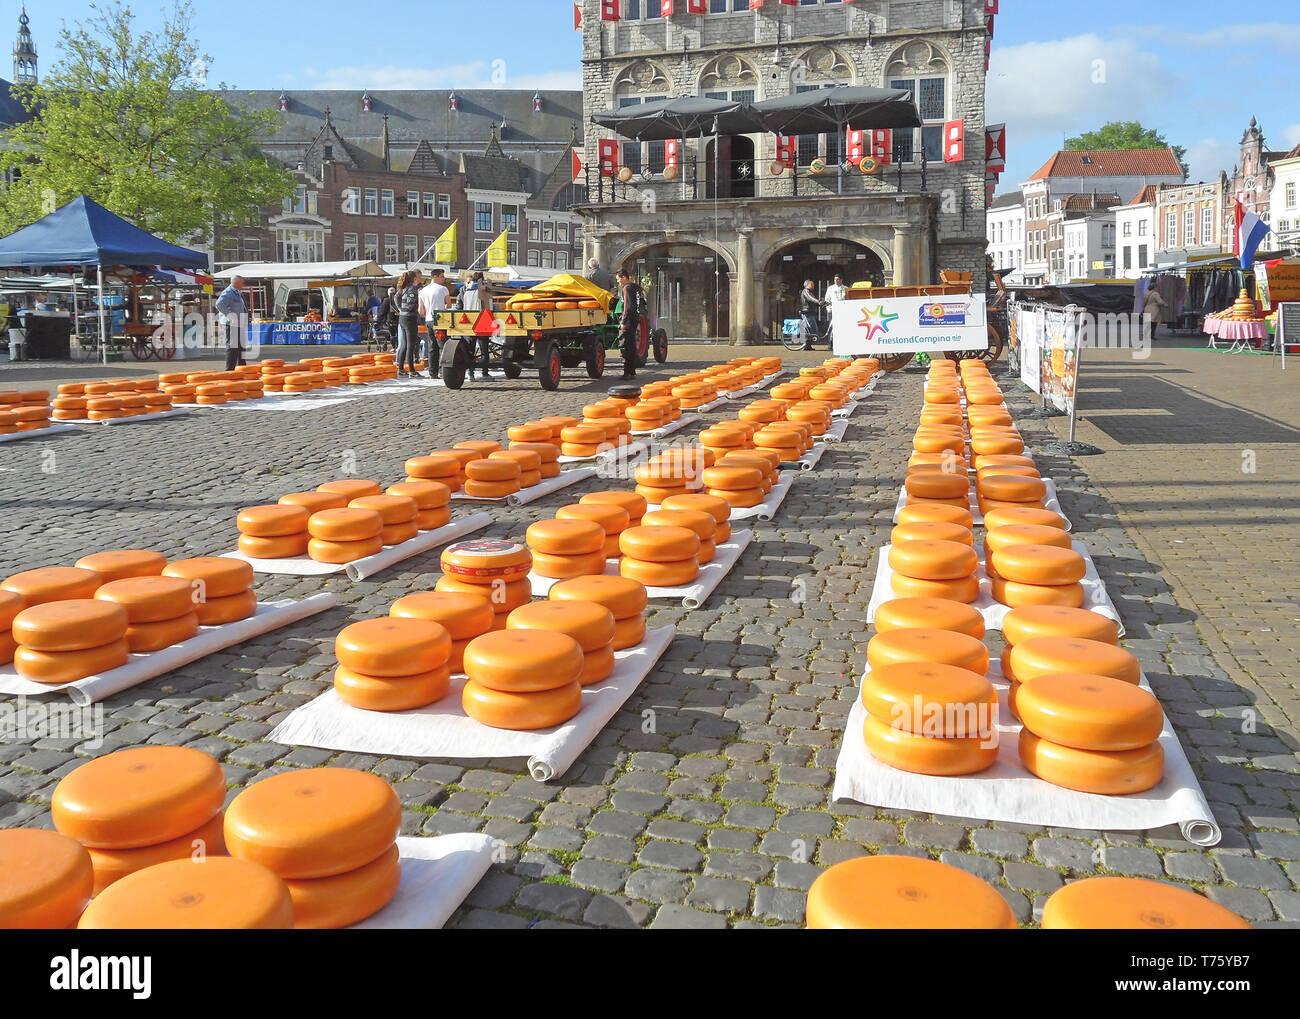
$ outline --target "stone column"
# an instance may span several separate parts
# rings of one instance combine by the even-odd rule
[[[733,281],[732,288],[730,341],[736,345],[752,345],[755,341],[754,296],[754,266],[752,252],[752,238],[749,232],[743,230],[737,234],[736,256],[737,260],[737,271],[732,277]]]
[[[588,232],[585,236],[586,259],[580,271],[585,272],[586,262],[593,258],[597,259],[602,267],[612,272],[614,270],[604,265],[604,241],[603,236],[592,234]]]
[[[762,271],[756,271],[754,275],[754,283],[752,288],[754,315],[754,343],[760,345],[763,341],[764,329],[771,325],[768,321],[769,309],[767,297],[767,273]]]
[[[914,285],[911,276],[911,247],[907,226],[895,227],[892,247],[893,271],[891,285],[895,287]]]
[[[928,225],[918,231],[917,255],[918,259],[918,282],[922,284],[930,284],[937,283],[937,273],[932,263],[931,238],[931,230]]]

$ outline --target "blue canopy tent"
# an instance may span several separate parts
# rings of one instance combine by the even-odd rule
[[[0,239],[0,268],[71,268],[96,267],[98,284],[101,357],[107,359],[103,271],[105,266],[122,266],[140,269],[161,266],[195,269],[209,267],[207,254],[177,246],[153,236],[107,210],[87,197],[81,196],[32,224]]]

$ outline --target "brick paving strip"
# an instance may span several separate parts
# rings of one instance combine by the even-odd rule
[[[1062,830],[828,802],[833,763],[864,665],[873,556],[885,541],[920,402],[921,376],[905,372],[889,379],[852,419],[845,442],[828,450],[818,470],[801,474],[776,520],[755,527],[755,541],[708,604],[692,613],[675,606],[654,608],[650,624],[677,623],[679,636],[655,671],[566,775],[544,786],[528,778],[519,762],[489,762],[477,767],[280,746],[264,740],[276,722],[329,687],[333,667],[332,638],[348,621],[380,614],[401,594],[430,587],[439,572],[437,555],[424,555],[358,584],[274,576],[258,577],[263,597],[302,597],[322,588],[339,592],[341,607],[285,631],[233,648],[105,702],[102,746],[52,739],[0,745],[0,825],[49,825],[48,801],[57,779],[89,756],[140,743],[190,744],[221,759],[233,795],[248,782],[292,768],[332,764],[370,770],[392,781],[404,805],[404,835],[482,830],[510,846],[450,923],[461,927],[720,927],[801,925],[807,887],[824,867],[867,852],[930,856],[969,870],[998,887],[1023,923],[1032,924],[1046,896],[1069,878],[1105,872],[1164,877],[1195,887],[1259,924],[1300,923],[1300,831],[1295,770],[1258,764],[1294,742],[1294,726],[1246,734],[1225,708],[1245,701],[1196,630],[1198,612],[1140,545],[1142,518],[1129,525],[1086,473],[1091,462],[1041,457],[1124,616],[1129,639],[1182,740],[1224,830],[1224,842],[1207,852],[1184,841],[1176,828],[1133,834]],[[461,393],[429,390],[293,415],[198,414],[136,429],[86,429],[71,437],[0,447],[7,572],[63,562],[102,548],[148,546],[174,558],[228,547],[236,509],[345,474],[396,480],[405,457],[469,437],[499,437],[507,425],[547,414],[573,413],[609,386],[566,380],[558,393],[544,393],[530,376]],[[485,535],[520,535],[528,522],[609,483],[597,479],[519,510],[500,509]],[[656,377],[717,363],[740,352],[728,347],[682,347]],[[1054,437],[1049,427],[1022,417],[1032,406],[1017,385],[1001,380],[1032,447]],[[824,358],[778,351],[795,367]]]

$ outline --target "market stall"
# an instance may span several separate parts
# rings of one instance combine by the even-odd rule
[[[235,266],[216,274],[221,286],[238,275],[246,281],[251,314],[248,330],[248,343],[266,345],[337,345],[359,344],[365,341],[363,326],[366,304],[373,289],[377,294],[395,281],[391,273],[373,260],[360,261],[299,263],[248,263]]]

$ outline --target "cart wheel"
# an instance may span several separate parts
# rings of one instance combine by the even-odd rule
[[[638,331],[634,348],[636,360],[635,367],[639,369],[647,364],[649,356],[649,344],[648,327],[644,317],[638,322]]]
[[[668,339],[666,331],[661,328],[655,330],[651,336],[651,340],[654,357],[656,362],[662,364],[667,362],[668,358]]]
[[[946,356],[949,360],[959,362],[963,360],[981,360],[990,365],[996,362],[1001,355],[1005,343],[1002,333],[994,323],[989,322],[987,326],[988,338],[988,344],[986,348],[982,349],[948,352]]]
[[[441,369],[441,377],[448,389],[459,390],[464,386],[466,370],[464,365],[444,365]]]
[[[505,374],[508,379],[516,379],[520,377],[522,373],[522,368],[517,362],[510,360],[503,360],[503,369]]]
[[[132,338],[129,342],[129,348],[133,356],[137,360],[144,361],[148,360],[154,356],[154,351],[152,343],[136,338]]]
[[[173,359],[176,353],[176,345],[173,338],[168,337],[160,344],[155,346],[154,350],[156,355],[159,360],[165,360],[169,361]]]
[[[605,365],[606,355],[605,349],[601,343],[596,342],[592,344],[593,350],[586,360],[586,371],[590,378],[597,379],[602,377]]]
[[[553,391],[559,388],[562,371],[562,363],[560,354],[558,350],[552,349],[549,358],[539,369],[540,381],[543,389]]]

